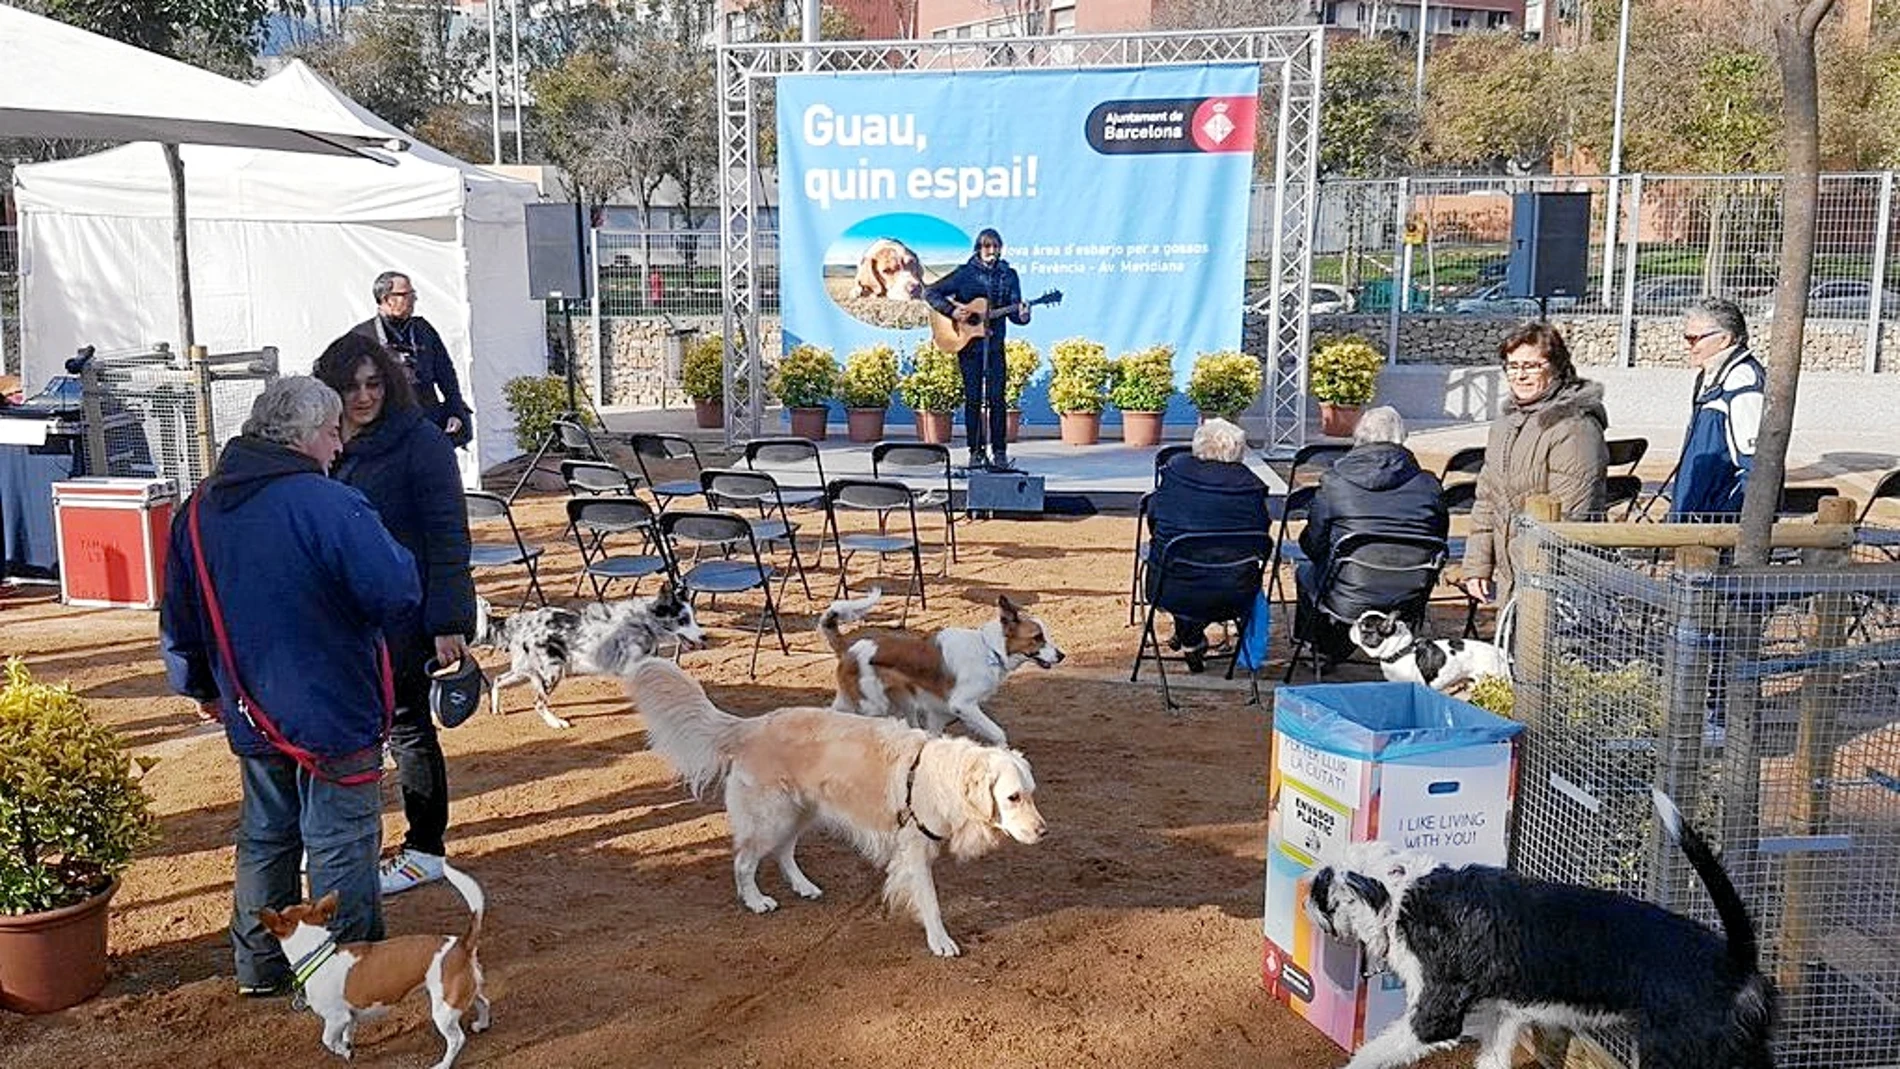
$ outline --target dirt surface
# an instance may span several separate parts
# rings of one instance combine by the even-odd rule
[[[936,870],[948,928],[965,950],[960,959],[933,959],[916,922],[882,912],[875,869],[833,840],[808,839],[802,866],[827,892],[817,903],[782,894],[778,913],[756,917],[739,906],[732,888],[726,818],[715,803],[691,800],[663,762],[645,751],[643,726],[611,679],[569,680],[555,700],[575,728],[557,733],[532,715],[527,689],[511,690],[513,716],[482,715],[444,736],[453,793],[450,851],[485,887],[491,911],[483,948],[496,1026],[471,1040],[459,1064],[521,1066],[1260,1066],[1317,1069],[1346,1061],[1330,1041],[1263,995],[1260,976],[1267,712],[1246,705],[1243,685],[1206,682],[1177,692],[1185,708],[1170,716],[1152,682],[1126,683],[1138,631],[1126,626],[1130,516],[971,523],[961,529],[962,560],[929,582],[930,609],[911,613],[911,626],[975,625],[993,613],[995,593],[1006,590],[1043,618],[1070,656],[1056,671],[1022,668],[988,707],[1035,766],[1048,838]],[[155,650],[155,613],[67,609],[41,594],[0,594],[0,648],[22,654],[40,679],[68,681],[138,749],[164,757],[149,776],[163,836],[132,868],[112,908],[110,982],[100,997],[68,1012],[30,1019],[0,1013],[0,1063],[11,1069],[179,1065],[328,1064],[314,1015],[236,996],[226,935],[238,780],[220,732],[193,726],[192,703],[170,695]],[[716,646],[684,660],[720,704],[739,714],[830,700],[831,660],[810,628],[818,606],[793,584],[786,617],[789,657],[767,640],[756,683],[746,677],[754,599],[725,599],[706,615]],[[419,995],[357,1034],[357,1064],[429,1066],[443,1049]],[[464,907],[440,883],[388,901],[390,933],[460,931]],[[572,592],[576,554],[561,532],[557,498],[526,502],[528,536],[551,547],[545,579],[557,601]],[[811,577],[821,598],[835,583],[835,560]],[[489,597],[511,596],[506,582],[484,579]],[[400,810],[390,808],[385,834],[400,834]],[[760,876],[767,894],[782,890],[773,870]],[[1469,1065],[1468,1052],[1432,1064]]]

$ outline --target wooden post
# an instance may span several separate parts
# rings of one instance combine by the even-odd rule
[[[1825,834],[1830,821],[1830,800],[1824,782],[1832,777],[1844,667],[1828,663],[1808,670],[1802,691],[1791,782],[1794,791],[1787,834],[1798,837]],[[1799,852],[1788,855],[1786,867],[1786,892],[1782,907],[1776,981],[1785,996],[1801,984],[1805,964],[1816,957],[1816,931],[1810,907],[1822,876],[1812,854]],[[1809,653],[1820,653],[1845,646],[1852,608],[1852,601],[1844,589],[1814,596],[1806,644]],[[1841,496],[1821,500],[1818,523],[1853,523],[1856,502]],[[1847,551],[1819,549],[1807,551],[1806,562],[1817,567],[1845,569],[1850,563]]]
[[[179,346],[188,351],[195,342],[195,322],[191,286],[185,172],[179,145],[166,142],[161,146],[169,174],[173,209],[173,239],[179,318]]]
[[[207,347],[200,345],[191,345],[187,351],[188,363],[193,379],[196,413],[193,430],[197,464],[196,478],[189,481],[194,484],[208,478],[215,467],[216,455],[215,416]],[[188,492],[187,487],[181,486],[181,492]]]

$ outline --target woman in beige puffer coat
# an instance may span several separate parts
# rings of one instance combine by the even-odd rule
[[[1531,323],[1514,330],[1499,346],[1510,396],[1502,415],[1492,424],[1476,492],[1463,567],[1465,592],[1482,601],[1508,601],[1513,584],[1513,563],[1510,552],[1512,524],[1532,495],[1551,494],[1559,498],[1565,519],[1601,513],[1605,506],[1608,456],[1604,437],[1608,421],[1601,384],[1579,378],[1561,334],[1547,323]]]

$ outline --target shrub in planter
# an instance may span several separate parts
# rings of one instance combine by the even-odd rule
[[[682,358],[681,373],[681,390],[694,402],[723,402],[723,366],[724,344],[722,336],[716,333],[708,333],[695,338],[686,348]]]
[[[1262,366],[1257,358],[1249,354],[1232,351],[1219,351],[1198,355],[1184,392],[1188,399],[1205,416],[1233,419],[1256,402],[1262,389]]]
[[[1010,339],[1005,342],[1005,387],[1004,392],[1006,408],[1013,410],[1019,409],[1023,392],[1041,368],[1043,358],[1034,344],[1022,339]]]
[[[1173,347],[1166,345],[1158,345],[1125,354],[1115,361],[1109,396],[1111,403],[1124,412],[1159,412],[1165,410],[1174,392],[1173,369]]]
[[[808,344],[799,344],[783,357],[770,379],[770,388],[785,407],[796,408],[823,408],[838,395],[839,370],[831,350]]]
[[[916,411],[937,413],[952,412],[963,403],[963,384],[956,356],[942,351],[932,344],[924,342],[914,352],[911,371],[900,382],[899,393],[904,403]]]
[[[897,356],[889,345],[875,345],[852,352],[847,359],[839,383],[838,396],[845,408],[868,409],[882,409],[888,406],[901,381]]]
[[[1071,338],[1055,343],[1051,353],[1053,370],[1049,393],[1052,407],[1059,413],[1076,413],[1099,414],[1106,407],[1108,389],[1115,369],[1102,344],[1083,338]]]
[[[1384,363],[1383,355],[1362,337],[1349,336],[1321,340],[1309,362],[1309,393],[1318,401],[1340,406],[1361,407],[1370,402],[1375,395],[1378,374]]]
[[[567,387],[564,379],[551,376],[523,376],[504,382],[504,401],[515,422],[514,434],[517,447],[523,454],[534,452],[545,439],[555,419],[567,410]],[[592,429],[601,426],[597,414],[593,413],[585,398],[577,395],[581,410],[579,414],[582,424]]]
[[[0,972],[7,980],[0,1007],[37,1012],[61,1008],[92,996],[103,982],[105,967],[105,901],[136,851],[154,837],[155,824],[136,768],[122,750],[116,732],[89,719],[83,701],[68,687],[36,683],[17,657],[6,664],[4,685],[0,685]]]

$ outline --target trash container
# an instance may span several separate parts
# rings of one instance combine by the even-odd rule
[[[177,484],[171,479],[84,477],[53,484],[54,512],[60,558],[61,597],[65,605],[156,609],[161,599],[164,569],[172,516],[177,503]]]
[[[682,381],[684,352],[699,328],[692,326],[680,326],[670,315],[666,317],[667,327],[663,342],[664,376],[664,388],[669,391],[679,388]]]
[[[1515,739],[1524,726],[1414,683],[1367,683],[1285,687],[1277,691],[1269,767],[1269,821],[1264,922],[1263,980],[1271,993],[1350,1052],[1399,1016],[1404,1006],[1403,982],[1389,972],[1365,976],[1360,945],[1326,938],[1305,914],[1306,873],[1349,843],[1376,839],[1427,852],[1446,864],[1506,864],[1508,821],[1516,789]]]

